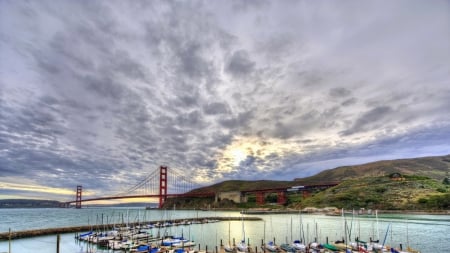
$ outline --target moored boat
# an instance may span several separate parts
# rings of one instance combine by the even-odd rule
[[[294,249],[300,251],[300,252],[304,252],[306,250],[306,246],[299,240],[294,240],[292,244],[291,245]]]
[[[269,242],[263,245],[262,247],[263,251],[276,252],[278,251],[278,247],[275,245],[273,241],[269,241]]]
[[[245,240],[243,240],[236,245],[236,249],[238,253],[243,252],[248,252],[249,250],[249,249],[246,243],[245,244]]]
[[[283,251],[289,252],[291,253],[296,252],[296,249],[291,245],[287,243],[283,243],[285,244],[281,244],[280,247]]]

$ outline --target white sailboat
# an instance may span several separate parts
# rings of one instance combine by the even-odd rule
[[[247,252],[249,251],[248,247],[245,241],[245,237],[244,240],[240,241],[237,245],[236,248],[238,253],[242,253]]]
[[[224,246],[225,253],[226,252],[233,252],[234,249],[232,245],[231,246],[230,237],[231,237],[230,234],[230,220],[228,224],[229,225],[228,228],[228,244]]]
[[[248,252],[249,250],[249,249],[246,243],[245,232],[245,230],[243,216],[242,217],[242,229],[243,239],[236,245],[236,249],[238,253]]]
[[[278,251],[278,247],[275,245],[274,241],[270,241],[266,243],[262,246],[263,251],[276,252]],[[270,217],[270,223],[271,227],[270,228],[272,236],[273,234],[273,228],[272,217]],[[265,233],[264,231],[264,235],[265,237]],[[264,225],[265,227],[265,222]],[[264,229],[265,231],[265,228]]]
[[[306,250],[306,246],[302,241],[302,234],[303,226],[302,221],[301,212],[299,212],[299,238],[301,239],[293,240],[292,242],[292,218],[291,219],[291,239],[292,243],[291,246],[294,249],[301,252],[305,252]]]

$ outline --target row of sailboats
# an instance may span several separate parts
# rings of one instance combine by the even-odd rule
[[[319,238],[318,231],[318,224],[315,222],[315,235],[314,240],[305,237],[309,236],[309,224],[306,224],[307,231],[305,236],[305,233],[301,214],[299,214],[298,239],[293,239],[293,230],[294,228],[291,216],[290,234],[291,236],[289,244],[286,237],[286,243],[283,243],[278,246],[275,242],[275,237],[273,237],[273,241],[266,241],[266,224],[264,221],[264,238],[261,244],[261,249],[265,252],[278,252],[282,251],[289,252],[303,252],[316,253],[323,252],[368,253],[380,253],[384,252],[399,253],[418,253],[418,251],[410,248],[404,249],[400,243],[400,248],[389,247],[386,243],[389,232],[392,231],[392,225],[390,222],[386,229],[383,240],[380,243],[380,239],[365,241],[360,240],[359,234],[361,229],[358,220],[358,236],[355,237],[355,234],[356,226],[354,226],[355,221],[352,214],[351,220],[347,220],[342,209],[342,227],[343,235],[342,240],[329,243],[327,238],[326,243],[318,243],[317,240]],[[236,252],[238,253],[251,251],[249,245],[245,243],[245,232],[244,223],[242,223],[242,228],[243,240],[237,244],[232,246],[230,240],[230,222],[228,225],[228,245],[224,246],[224,250],[227,252]],[[377,212],[375,212],[376,222],[376,231],[373,232],[374,237],[380,238],[380,232]],[[270,217],[270,230],[273,236],[273,231],[272,217]],[[356,237],[353,242],[351,238]],[[305,243],[311,241],[311,243]]]
[[[243,253],[248,252],[251,250],[250,249],[246,243],[245,228],[245,224],[243,218],[243,216],[241,216],[242,218],[242,223],[241,221],[242,227],[242,240],[240,241],[235,245],[231,246],[230,229],[231,224],[229,221],[228,226],[228,244],[224,246],[225,253],[226,252],[230,252]]]
[[[97,228],[102,227],[102,231],[90,231],[76,236],[77,240],[87,242],[91,245],[105,249],[120,250],[134,252],[169,252],[173,251],[179,253],[190,250],[196,245],[191,238],[190,228],[192,224],[199,224],[216,222],[219,220],[213,219],[198,219],[173,220],[168,217],[162,221],[135,223],[131,224],[124,220],[122,215],[122,222],[118,224],[113,224],[113,229],[106,231],[106,226],[98,226]],[[184,228],[188,225],[189,233],[188,239],[184,237]],[[178,233],[181,226],[181,237]],[[127,216],[128,218],[128,209]]]

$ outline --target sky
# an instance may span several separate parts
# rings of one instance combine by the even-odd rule
[[[199,186],[228,180],[289,180],[313,175],[325,169],[389,159],[445,155],[450,153],[450,1],[385,0],[377,1],[240,1],[236,0],[200,1],[108,1],[0,0],[0,198],[36,198],[66,201],[75,198],[76,185],[82,185],[87,196],[108,196],[126,190],[162,165],[181,171]]]

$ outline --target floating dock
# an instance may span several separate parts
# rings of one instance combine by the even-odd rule
[[[12,227],[12,232],[6,232],[0,233],[0,241],[5,241],[11,239],[15,239],[24,238],[47,235],[67,233],[80,232],[92,230],[98,227],[101,227],[109,230],[122,224],[103,224],[89,225],[79,226],[65,227],[53,228],[41,229],[18,231],[14,231]],[[189,221],[194,223],[208,223],[208,221],[216,220],[221,221],[239,221],[243,220],[248,221],[261,221],[262,219],[258,217],[204,217],[200,218],[189,218],[185,219],[163,220],[147,221],[131,223],[128,223],[128,226],[136,226],[146,224],[151,224],[169,222],[177,223],[182,222]]]

